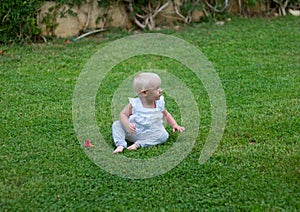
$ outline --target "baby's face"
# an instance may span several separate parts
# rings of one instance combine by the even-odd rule
[[[159,100],[161,95],[162,95],[161,82],[158,78],[157,80],[155,80],[151,83],[151,87],[148,89],[147,90],[147,97],[152,100],[154,101],[155,100]]]

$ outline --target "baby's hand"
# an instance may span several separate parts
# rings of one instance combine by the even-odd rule
[[[129,123],[129,128],[128,129],[129,133],[134,134],[136,133],[136,127],[134,123]]]
[[[177,125],[175,125],[171,128],[173,128],[173,132],[177,132],[176,131],[180,132],[180,133],[184,131],[186,129],[184,127]]]

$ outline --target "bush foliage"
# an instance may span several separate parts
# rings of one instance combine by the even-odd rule
[[[0,19],[1,23],[0,34],[1,34],[0,39],[0,43],[8,43],[19,40],[20,41],[31,40],[42,32],[36,23],[36,20],[38,12],[40,6],[43,1],[39,0],[11,0],[9,1],[2,1],[0,5]]]

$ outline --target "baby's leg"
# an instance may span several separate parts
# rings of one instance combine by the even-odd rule
[[[156,138],[151,138],[144,140],[139,140],[134,143],[137,144],[138,147],[143,147],[141,148],[153,146],[164,143],[169,137],[169,135],[167,131],[164,131],[162,135],[160,137]]]
[[[126,132],[120,121],[115,121],[112,126],[112,134],[114,142],[117,148],[113,153],[118,153],[123,151],[123,149],[127,147],[127,144],[125,140],[126,134]]]

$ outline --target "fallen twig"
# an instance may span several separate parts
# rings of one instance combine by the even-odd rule
[[[79,37],[71,39],[74,41],[75,43],[76,41],[85,37],[89,35],[103,31],[107,30],[105,29],[97,29],[99,30],[94,30],[81,35]]]

